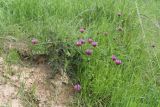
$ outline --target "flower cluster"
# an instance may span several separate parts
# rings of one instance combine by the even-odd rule
[[[94,47],[95,47],[99,44],[96,42],[92,40],[94,39],[90,38],[87,38],[89,39],[85,40],[81,38],[82,39],[80,39],[74,44],[78,47],[80,47],[86,43],[88,43]],[[85,54],[89,56],[92,55],[93,51],[92,49],[86,49],[85,52]],[[85,31],[85,29],[84,28],[80,28],[80,30],[78,30],[82,33],[86,32]]]
[[[87,42],[83,39],[81,39],[79,40],[74,44],[78,47],[79,47],[86,43]],[[94,47],[98,46],[97,45],[97,42],[93,41],[94,40],[90,38],[86,41]],[[85,54],[88,55],[92,55],[93,51],[92,49],[86,49]]]
[[[86,41],[83,39],[81,39],[77,41],[75,45],[79,47],[86,43]],[[94,39],[88,38],[87,42],[92,45],[94,47],[96,47],[98,43],[94,41],[92,40]],[[85,55],[92,55],[93,51],[92,49],[86,49],[85,53],[87,54]]]
[[[118,59],[117,58],[115,55],[112,55],[112,60],[116,63],[114,64],[118,65],[122,64],[122,61]]]

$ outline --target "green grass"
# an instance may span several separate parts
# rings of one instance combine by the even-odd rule
[[[15,50],[11,50],[6,57],[6,61],[7,63],[11,63],[14,64],[12,63],[16,64],[20,63],[20,59],[19,56]]]
[[[91,37],[98,42],[98,47],[94,49],[93,54],[90,58],[89,63],[87,60],[87,56],[83,55],[84,60],[76,72],[76,80],[79,81],[82,87],[81,93],[77,93],[77,99],[75,102],[75,106],[92,107],[160,107],[160,85],[157,83],[160,79],[160,65],[159,61],[160,57],[160,47],[159,49],[160,41],[160,0],[93,0],[69,0],[4,0],[0,0],[0,37],[13,36],[16,38],[20,38],[25,41],[26,39],[31,40],[33,37],[38,39],[41,42],[47,42],[50,37],[57,37],[64,41],[66,37],[69,38],[69,44],[74,44],[80,34],[78,29],[85,26],[87,30],[83,36],[85,38]],[[114,64],[111,58],[112,54],[115,54],[118,58],[122,60],[123,64],[118,66]],[[108,32],[108,37],[101,34],[97,35],[98,32]],[[44,52],[45,47],[37,47],[38,50]],[[117,31],[117,27],[122,27],[124,31]],[[123,16],[116,16],[120,11]],[[12,53],[9,58],[13,57],[14,53]],[[155,44],[155,48],[151,47]],[[88,49],[88,46],[83,47]]]

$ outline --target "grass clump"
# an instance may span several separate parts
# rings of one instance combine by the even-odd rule
[[[14,64],[17,64],[21,62],[19,61],[21,61],[19,56],[16,50],[10,50],[7,56],[6,57],[6,62]]]
[[[38,99],[35,94],[35,86],[33,85],[30,89],[26,90],[25,89],[25,84],[23,83],[21,83],[19,90],[19,92],[17,93],[20,98],[23,102],[22,102],[25,107],[29,107],[27,106],[32,107],[37,107],[38,105],[38,101],[39,103]]]

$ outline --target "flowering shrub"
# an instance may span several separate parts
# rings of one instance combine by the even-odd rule
[[[35,46],[42,45],[46,45],[44,46],[48,48],[47,49],[46,54],[49,55],[49,62],[54,71],[58,71],[59,68],[62,68],[66,70],[71,79],[74,78],[76,78],[77,74],[76,73],[80,70],[78,69],[82,67],[81,66],[82,61],[86,62],[85,61],[86,58],[88,63],[88,61],[91,62],[87,59],[93,58],[92,56],[96,50],[98,45],[98,42],[93,39],[94,38],[88,37],[90,38],[81,37],[75,42],[74,47],[72,42],[63,42],[63,40],[57,39],[55,40],[54,38],[54,42],[49,42],[42,44],[44,43],[39,43],[38,39],[34,38],[31,41],[34,47],[36,43],[37,45]],[[75,85],[73,85],[73,90],[74,88],[75,92],[80,92],[82,88],[79,81],[73,79]],[[115,55],[112,55],[112,59],[116,65],[118,65],[122,64],[122,61],[118,59]],[[85,34],[85,30],[84,28],[80,28],[79,32],[80,32],[82,36]],[[52,41],[53,41],[53,39],[49,40]],[[55,74],[56,72],[52,73]],[[84,59],[81,58],[83,57]]]

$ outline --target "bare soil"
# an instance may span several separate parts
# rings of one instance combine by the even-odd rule
[[[29,66],[15,65],[9,65],[5,64],[4,60],[1,56],[0,59],[0,106],[21,107],[29,107],[27,106],[36,107],[68,107],[71,102],[72,102],[73,98],[73,88],[71,83],[67,75],[62,69],[56,74],[54,78],[52,78],[52,69],[46,64],[41,64],[28,67]]]

